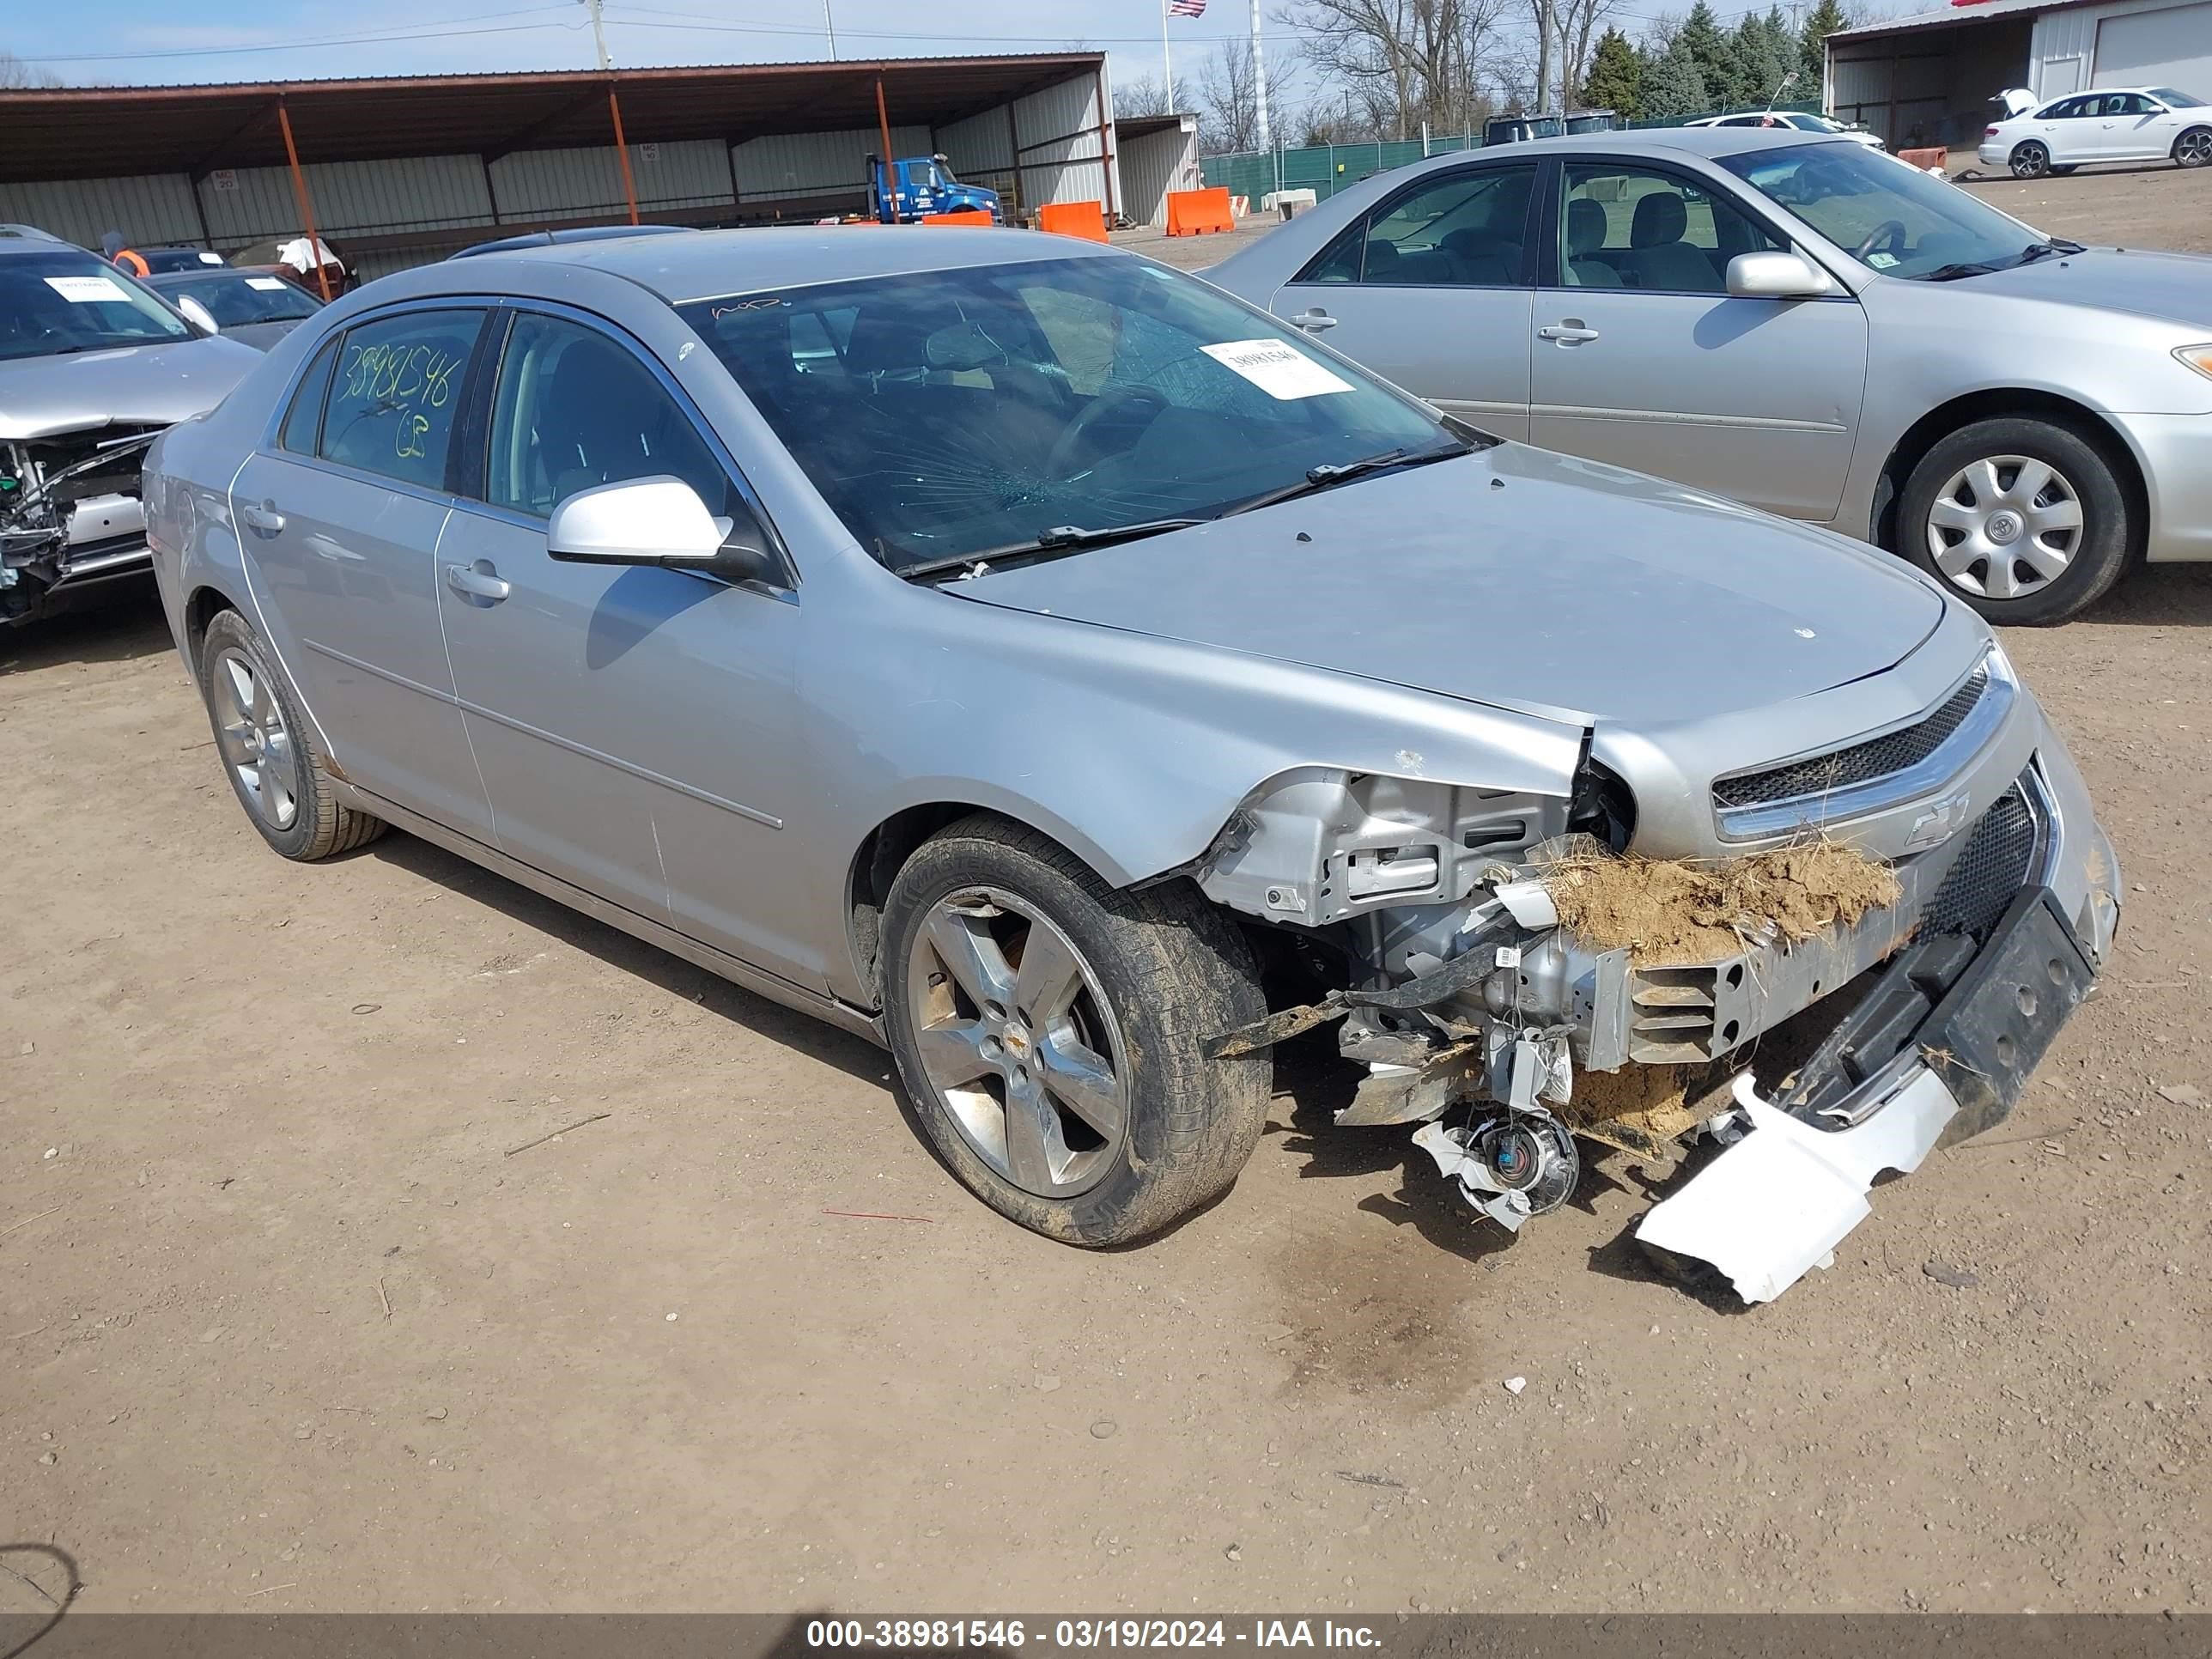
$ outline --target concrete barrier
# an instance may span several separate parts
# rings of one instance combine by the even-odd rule
[[[1899,159],[1921,169],[1948,173],[1948,153],[1947,149],[1939,146],[1904,149],[1895,152]]]
[[[1169,193],[1167,198],[1168,215],[1167,234],[1171,237],[1217,232],[1226,233],[1235,228],[1230,193],[1225,186]]]
[[[981,210],[966,210],[931,215],[919,222],[925,226],[953,227],[977,226],[988,227],[997,222],[989,211]]]
[[[1042,205],[1036,214],[1036,227],[1041,231],[1103,242],[1109,240],[1105,227],[1103,204],[1094,201]]]

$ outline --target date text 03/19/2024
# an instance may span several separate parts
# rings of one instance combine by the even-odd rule
[[[1369,1625],[1300,1619],[1260,1619],[1233,1622],[1225,1620],[1145,1618],[1027,1620],[1022,1619],[825,1619],[809,1620],[805,1631],[808,1648],[921,1651],[1036,1647],[1056,1650],[1223,1648],[1233,1644],[1255,1648],[1379,1649],[1382,1640]]]

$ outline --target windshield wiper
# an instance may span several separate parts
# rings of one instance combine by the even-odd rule
[[[2030,244],[2022,251],[2019,263],[2024,265],[2051,256],[2075,254],[2087,251],[2082,245],[2062,239],[2051,239]]]
[[[1004,544],[902,568],[896,573],[903,578],[915,579],[957,569],[971,568],[1045,553],[1070,551],[1146,538],[1199,525],[1208,520],[1185,515],[1097,528],[1073,526],[1048,527],[1032,539]]]
[[[1948,282],[1965,277],[1992,274],[1999,268],[1985,262],[1955,262],[1942,265],[1921,275],[1917,280],[1935,283]]]
[[[1309,468],[1301,482],[1264,493],[1238,504],[1220,515],[1224,517],[1247,513],[1285,501],[1315,493],[1376,471],[1451,459],[1474,453],[1475,447],[1462,441],[1433,449],[1414,452],[1402,447],[1347,462],[1320,465]]]

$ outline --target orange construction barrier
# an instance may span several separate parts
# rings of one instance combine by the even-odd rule
[[[978,226],[989,227],[996,222],[990,211],[981,210],[966,210],[929,216],[920,222],[922,225],[948,227]]]
[[[1934,168],[1939,171],[1948,171],[1948,151],[1942,146],[1899,150],[1896,154],[1899,159],[1914,167],[1923,169]]]
[[[1168,216],[1167,234],[1170,237],[1216,232],[1232,232],[1235,227],[1230,192],[1224,186],[1168,193]]]
[[[1078,237],[1101,242],[1109,240],[1105,228],[1103,204],[1094,201],[1041,205],[1036,216],[1036,228],[1041,231]]]

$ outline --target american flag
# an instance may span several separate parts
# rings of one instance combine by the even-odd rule
[[[1166,12],[1168,15],[1197,19],[1203,16],[1206,9],[1206,0],[1168,0]]]

